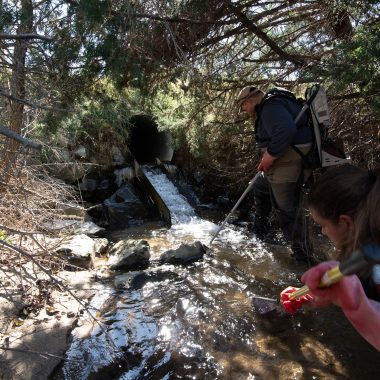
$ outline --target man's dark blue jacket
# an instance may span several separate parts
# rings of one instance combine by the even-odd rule
[[[302,108],[298,103],[284,97],[276,97],[274,96],[261,103],[256,107],[256,125],[255,127],[256,141],[258,148],[266,148],[269,154],[276,157],[280,157],[286,152],[290,145],[294,145],[310,143],[313,141],[313,133],[311,128],[308,124],[308,117],[306,112],[296,126],[294,120]]]

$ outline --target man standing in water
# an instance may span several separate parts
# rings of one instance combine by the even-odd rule
[[[292,148],[293,144],[304,154],[310,150],[313,139],[313,133],[308,124],[308,118],[305,113],[299,121],[296,127],[294,120],[302,108],[297,102],[286,96],[277,96],[270,93],[266,94],[257,87],[247,86],[240,91],[237,100],[239,110],[255,118],[255,134],[257,147],[262,152],[262,158],[256,170],[263,172],[254,184],[253,189],[255,201],[255,217],[253,228],[258,237],[264,237],[270,227],[268,219],[273,207],[278,218],[284,237],[291,243],[292,255],[296,261],[308,261],[308,243],[306,238],[307,232],[303,227],[301,213],[299,209],[302,186],[312,172],[303,168],[301,155]]]

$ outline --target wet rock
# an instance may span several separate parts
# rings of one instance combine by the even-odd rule
[[[169,280],[174,280],[178,278],[178,274],[172,271],[162,270],[158,268],[153,268],[148,270],[138,271],[132,271],[116,276],[114,280],[115,287],[120,289],[121,288],[140,289],[144,287],[148,283],[158,282],[159,283],[165,282]]]
[[[142,288],[145,283],[146,283],[148,278],[148,274],[142,271],[135,271],[126,273],[123,274],[115,277],[114,283],[116,288],[133,288],[138,289]]]
[[[130,241],[121,240],[113,246],[110,252],[110,256],[108,262],[109,267],[114,270],[116,269],[132,267],[148,262],[150,258],[150,248],[148,242],[145,240],[128,240]]]
[[[197,241],[192,244],[184,244],[180,245],[177,249],[167,251],[162,254],[160,258],[161,261],[167,263],[186,263],[194,261],[202,258],[207,249],[207,247],[200,242]]]
[[[272,299],[264,297],[257,296],[253,296],[252,300],[251,301],[252,307],[254,312],[260,315],[263,315],[276,312],[280,314],[285,313],[281,306],[279,301],[277,300]]]

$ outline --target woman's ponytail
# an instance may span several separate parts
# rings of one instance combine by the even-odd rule
[[[358,212],[355,222],[355,242],[357,247],[361,247],[367,243],[380,244],[380,168],[376,168],[368,171],[368,194],[367,196],[360,206]]]

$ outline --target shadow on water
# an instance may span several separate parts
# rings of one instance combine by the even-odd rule
[[[151,230],[142,228],[133,231],[133,238],[145,238],[150,244],[153,261],[149,268],[130,273],[120,289],[111,284],[93,298],[94,307],[100,310],[97,314],[108,336],[97,326],[93,327],[90,334],[84,335],[80,331],[86,323],[74,330],[72,343],[66,357],[79,357],[80,361],[67,361],[50,379],[68,379],[265,379],[372,379],[380,377],[379,354],[356,333],[338,309],[306,310],[294,316],[279,314],[260,315],[250,306],[253,294],[276,299],[281,290],[290,285],[300,285],[299,278],[308,267],[298,267],[290,260],[288,247],[265,245],[248,234],[243,228],[229,226],[213,244],[210,252],[201,260],[186,266],[161,264],[156,260],[163,251],[184,242],[199,240],[207,244],[211,235],[207,224],[192,218],[193,229]],[[114,240],[129,237],[132,231],[114,232]]]

